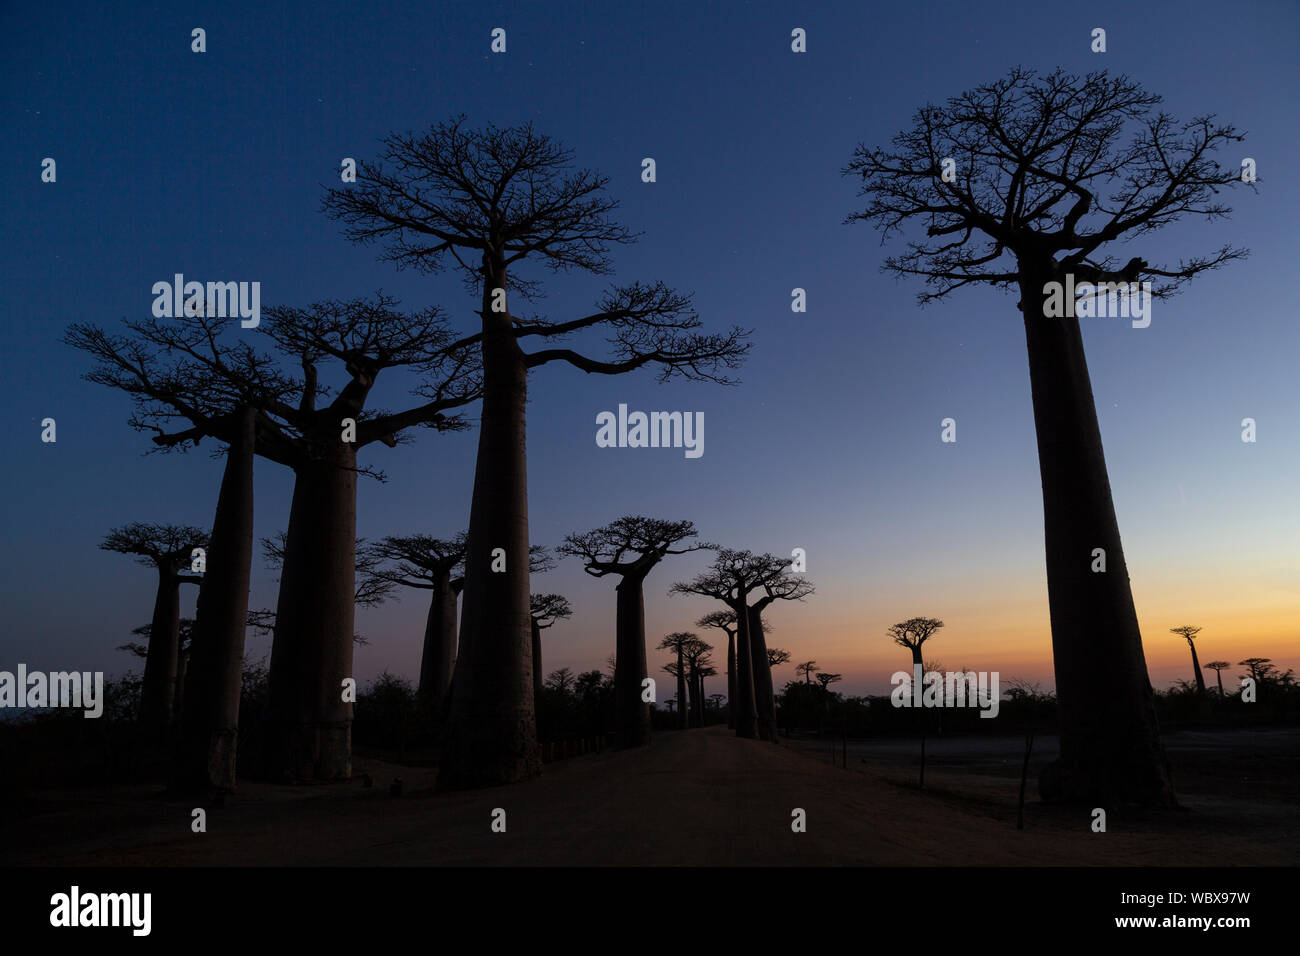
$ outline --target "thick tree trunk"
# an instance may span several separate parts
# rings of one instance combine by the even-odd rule
[[[436,708],[443,701],[450,687],[456,654],[457,597],[450,580],[450,570],[438,573],[433,585],[432,596],[425,632],[418,689],[418,693],[433,702]]]
[[[1173,806],[1176,801],[1163,749],[1105,463],[1099,427],[1077,318],[1043,316],[1044,282],[1065,279],[1048,271],[1024,270],[1021,285],[1021,307],[1025,324],[1044,503],[1047,576],[1061,735],[1059,764],[1047,769],[1040,784],[1044,797],[1102,807],[1125,800],[1156,806]],[[1104,549],[1105,571],[1093,572],[1094,549]]]
[[[178,654],[177,675],[173,707],[174,719],[178,722],[182,719],[184,702],[184,689],[187,676],[190,651],[187,647]]]
[[[179,580],[170,568],[158,567],[159,579],[147,650],[141,693],[139,721],[151,736],[164,741],[175,716],[174,707],[178,666],[180,609]]]
[[[1224,691],[1222,685],[1221,669],[1216,669],[1216,674],[1218,686],[1218,691],[1221,698],[1224,696]]]
[[[642,683],[647,675],[643,589],[643,577],[631,572],[623,576],[617,588],[616,613],[615,704],[619,747],[645,746],[650,740],[650,722],[649,703],[642,701]]]
[[[728,630],[727,678],[728,690],[727,704],[728,708],[728,720],[727,725],[730,730],[735,728],[736,659],[735,644],[735,633]]]
[[[737,622],[737,694],[735,727],[737,737],[752,738],[758,737],[758,718],[756,706],[754,674],[751,664],[752,658],[748,609],[746,602],[742,600],[731,605],[736,614]]]
[[[677,648],[677,696],[678,728],[684,730],[689,728],[689,719],[687,685],[687,681],[684,656],[680,643]]]
[[[1204,697],[1206,689],[1202,671],[1200,667],[1196,650],[1193,641],[1188,641],[1191,651],[1194,671],[1198,688],[1198,693]]]
[[[351,678],[354,642],[356,463],[355,445],[340,440],[337,432],[319,443],[320,455],[298,468],[286,544],[272,653],[271,702],[276,738],[271,776],[279,778],[347,779],[351,772],[350,752],[352,703],[343,700],[343,679]]]
[[[541,629],[535,619],[531,622],[532,652],[532,667],[534,706],[535,712],[539,712],[543,686],[541,643]]]
[[[307,738],[306,730],[310,725],[310,707],[303,693],[303,644],[301,619],[307,598],[303,577],[309,572],[310,524],[314,518],[311,506],[312,489],[301,470],[296,470],[280,577],[268,679],[267,728],[264,773],[274,780],[290,780],[309,776],[313,762],[311,742]]]
[[[778,738],[775,708],[774,691],[761,617],[761,608],[751,606],[748,611],[749,623],[751,664],[754,677],[755,702],[760,739],[776,742]]]
[[[540,773],[533,701],[526,456],[527,369],[508,314],[492,312],[492,289],[506,286],[504,264],[488,263],[482,306],[484,397],[469,528],[459,652],[450,720],[439,771],[439,785],[446,790],[514,783]],[[495,550],[504,552],[505,571],[492,571]]]
[[[207,569],[200,588],[191,643],[192,666],[188,670],[182,737],[173,769],[171,788],[178,793],[236,790],[237,735],[253,536],[253,473],[255,422],[253,410],[244,408],[229,448],[209,544]]]
[[[696,691],[696,709],[698,725],[701,728],[705,726],[705,715],[706,713],[705,706],[703,676],[702,672],[697,672],[695,681]]]

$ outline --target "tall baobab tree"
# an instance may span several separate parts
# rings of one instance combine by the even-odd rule
[[[728,728],[735,729],[735,709],[734,704],[736,689],[736,637],[737,629],[735,612],[730,610],[717,610],[704,615],[695,622],[697,627],[713,627],[723,630],[727,635],[727,674]]]
[[[674,632],[664,637],[656,649],[673,651],[676,656],[676,661],[663,668],[675,677],[677,686],[676,694],[678,723],[679,730],[688,728],[687,692],[687,670],[685,660],[687,646],[698,637],[691,632]]]
[[[456,649],[457,598],[463,586],[462,567],[467,548],[467,535],[461,533],[450,539],[441,539],[426,535],[388,536],[370,545],[364,556],[376,561],[372,576],[398,585],[431,591],[431,598],[424,636],[417,693],[431,703],[436,712],[440,709],[450,688],[454,669]],[[358,560],[364,553],[358,551]]]
[[[568,600],[561,595],[552,593],[532,594],[530,600],[530,611],[532,642],[532,661],[533,681],[535,698],[540,698],[543,685],[542,669],[541,631],[551,627],[560,620],[566,619],[572,616],[572,609]]]
[[[588,315],[558,321],[511,313],[507,292],[526,300],[540,292],[539,284],[518,274],[526,259],[556,269],[608,274],[610,247],[634,241],[634,235],[613,218],[618,203],[604,194],[607,178],[573,167],[571,151],[530,126],[469,128],[463,117],[435,125],[423,134],[389,135],[379,161],[360,163],[356,183],[328,191],[324,207],[356,242],[383,242],[388,260],[432,272],[452,261],[481,296],[480,326],[465,342],[479,347],[484,375],[484,397],[470,519],[456,692],[439,774],[440,786],[453,789],[514,782],[540,772],[531,689],[526,678],[530,648],[527,503],[526,430],[527,381],[530,370],[561,361],[588,373],[617,374],[657,365],[660,381],[676,377],[730,384],[723,372],[737,367],[748,349],[743,329],[706,335],[688,297],[659,282],[612,287]],[[610,335],[604,359],[556,343],[566,335],[603,330]],[[505,571],[493,572],[493,553],[506,556]],[[521,347],[530,337],[544,346],[528,353]]]
[[[1216,671],[1216,675],[1219,694],[1221,698],[1225,695],[1222,684],[1222,671],[1232,665],[1227,661],[1210,661],[1205,666]]]
[[[777,740],[777,728],[775,694],[771,673],[772,660],[767,650],[765,635],[767,629],[762,618],[763,611],[775,600],[796,600],[801,601],[816,590],[810,581],[783,568],[778,574],[764,580],[762,584],[763,594],[749,606],[751,653],[760,659],[761,666],[755,666],[755,682],[756,698],[759,708],[759,722],[760,736],[773,741]]]
[[[193,549],[206,549],[209,543],[207,530],[192,526],[135,522],[111,531],[99,546],[103,550],[135,555],[139,564],[156,569],[158,580],[153,616],[147,631],[147,648],[139,714],[139,722],[162,737],[175,720],[180,647],[180,583],[200,583],[202,577],[182,573],[190,568]]]
[[[649,703],[642,699],[644,681],[647,675],[644,609],[644,581],[651,570],[667,556],[716,547],[696,540],[698,533],[692,522],[664,520],[629,514],[587,533],[568,535],[557,549],[559,553],[580,558],[587,573],[595,577],[617,574],[615,702],[619,747],[644,746],[650,739]]]
[[[683,647],[684,662],[688,670],[688,680],[691,690],[692,709],[696,715],[697,726],[703,727],[705,714],[704,703],[703,682],[706,677],[716,674],[716,670],[712,665],[711,652],[713,647],[696,636]]]
[[[915,617],[890,626],[886,631],[895,644],[910,649],[914,671],[917,666],[921,666],[923,675],[928,669],[923,659],[923,645],[933,636],[936,631],[944,626],[944,622],[936,618]]]
[[[1198,694],[1204,695],[1206,689],[1203,674],[1199,663],[1194,640],[1202,629],[1200,626],[1183,625],[1169,629],[1170,632],[1182,636],[1187,642],[1191,651],[1194,672],[1197,684]]]
[[[265,310],[262,333],[275,344],[279,358],[261,353],[202,310],[172,319],[126,321],[126,336],[113,336],[92,325],[72,325],[65,340],[97,357],[100,364],[86,378],[124,390],[137,400],[132,426],[153,431],[158,448],[185,448],[209,437],[231,444],[237,405],[255,409],[255,453],[295,471],[270,670],[271,741],[268,770],[273,776],[335,778],[349,776],[351,704],[341,698],[342,679],[351,676],[354,606],[356,475],[383,475],[357,465],[357,450],[378,443],[395,447],[417,426],[450,431],[468,426],[453,410],[477,400],[481,390],[477,350],[454,340],[440,309],[400,313],[393,298],[378,292],[373,298],[317,303],[306,309],[275,307]],[[399,412],[376,412],[366,407],[380,372],[400,367],[419,377],[413,392],[424,401]],[[345,384],[336,390],[322,380],[341,368]]]
[[[817,662],[815,660],[803,662],[795,666],[796,674],[802,674],[805,678],[805,682],[810,685],[812,684],[812,675],[819,670]]]
[[[760,672],[766,676],[766,687],[771,690],[770,672],[765,651],[756,651],[750,620],[748,597],[751,592],[779,578],[790,561],[777,556],[721,548],[713,565],[690,582],[679,582],[673,585],[671,593],[696,594],[722,601],[733,611],[737,620],[737,670],[736,733],[740,737],[754,738],[766,731],[765,739],[776,740],[775,730],[765,716],[774,709],[766,700],[758,701],[757,692],[764,682]],[[762,647],[761,633],[757,638],[758,646]]]
[[[178,648],[174,694],[172,702],[172,719],[174,724],[182,712],[184,684],[187,672],[194,622],[194,618],[180,618],[178,622],[177,644]],[[149,641],[152,635],[152,624],[146,624],[133,629],[131,633],[143,639],[143,643],[134,641],[119,645],[117,649],[127,651],[147,662]],[[195,575],[186,579],[198,583],[201,579]]]
[[[1151,282],[1150,296],[1162,300],[1193,277],[1245,256],[1245,251],[1228,245],[1165,267],[1135,256],[1119,266],[1111,250],[1189,216],[1212,221],[1229,213],[1219,194],[1245,179],[1240,169],[1218,165],[1212,154],[1242,139],[1234,128],[1204,116],[1182,124],[1156,108],[1161,99],[1126,77],[1097,72],[1081,78],[1058,70],[1046,77],[1017,67],[1004,78],[917,110],[913,127],[898,134],[888,150],[859,146],[844,173],[859,180],[867,206],[847,219],[875,224],[887,237],[915,224],[924,234],[885,262],[885,270],[926,280],[921,302],[937,301],[966,286],[983,284],[1017,292],[1026,335],[1044,504],[1047,575],[1061,731],[1061,760],[1041,781],[1045,796],[1094,805],[1116,800],[1168,807],[1176,802],[1160,737],[1074,301],[1062,302],[1062,291],[1087,282],[1080,302],[1093,302],[1098,283],[1113,302],[1118,283]]]
[[[172,766],[169,789],[177,795],[233,792],[236,788],[238,723],[253,537],[253,474],[258,425],[257,409],[244,403],[236,408],[209,543],[209,554],[198,595],[181,723],[181,742]]]

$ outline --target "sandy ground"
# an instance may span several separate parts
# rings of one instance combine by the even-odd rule
[[[851,751],[848,771],[831,765],[827,753],[734,738],[724,727],[659,734],[651,747],[632,752],[591,755],[549,765],[543,777],[514,787],[451,794],[433,791],[433,771],[360,760],[354,771],[371,773],[376,787],[366,790],[360,783],[291,787],[247,783],[224,807],[208,806],[207,833],[191,833],[191,806],[163,800],[147,786],[95,790],[92,795],[72,796],[5,829],[3,862],[16,864],[105,865],[851,865],[1259,865],[1300,863],[1295,805],[1207,800],[1185,812],[1160,815],[1111,813],[1107,833],[1092,833],[1089,813],[1028,804],[1026,830],[1015,829],[1016,779],[931,772],[924,793],[915,788],[913,773],[887,764],[863,764]],[[792,810],[806,810],[807,832],[791,832]],[[491,832],[493,809],[505,809],[507,833]],[[405,796],[390,797],[387,786],[396,775],[405,780]]]

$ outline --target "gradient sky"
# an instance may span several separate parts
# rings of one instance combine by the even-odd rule
[[[816,596],[769,610],[773,644],[844,675],[844,693],[882,693],[908,654],[883,636],[888,624],[918,614],[945,619],[932,654],[945,663],[1053,684],[1038,469],[1023,331],[1013,296],[978,288],[920,310],[916,283],[883,275],[879,233],[841,221],[859,207],[854,184],[839,173],[859,142],[883,146],[918,107],[1003,75],[1011,66],[1128,72],[1181,118],[1212,112],[1249,133],[1241,154],[1258,160],[1260,193],[1233,189],[1231,220],[1180,224],[1116,253],[1170,261],[1230,242],[1252,248],[1251,259],[1201,277],[1175,299],[1154,303],[1150,328],[1082,320],[1113,491],[1154,685],[1191,676],[1186,645],[1167,628],[1199,623],[1201,661],[1259,656],[1300,667],[1297,481],[1300,472],[1295,261],[1299,7],[1293,3],[1026,3],[824,4],[493,4],[209,4],[7,6],[0,15],[5,71],[1,314],[4,327],[3,599],[0,668],[123,670],[136,664],[114,648],[151,615],[155,576],[125,557],[96,549],[106,531],[133,520],[210,524],[221,468],[210,443],[187,454],[142,456],[149,438],[127,428],[128,397],[80,380],[89,358],[59,342],[68,322],[147,317],[155,280],[260,280],[263,307],[391,291],[410,309],[439,303],[469,329],[478,303],[455,276],[397,272],[320,213],[321,184],[335,185],[341,157],[374,158],[379,137],[467,113],[472,124],[529,122],[573,148],[579,164],[603,172],[640,244],[614,251],[617,281],[661,279],[691,292],[706,324],[752,326],[754,348],[737,388],[655,381],[651,372],[606,378],[551,364],[531,376],[528,444],[532,540],[548,545],[629,512],[694,520],[707,539],[782,554],[803,546]],[[391,480],[360,484],[358,533],[451,535],[467,524],[477,430],[361,453]],[[613,649],[614,588],[568,559],[532,587],[569,596],[576,616],[544,633],[544,667],[600,668]],[[407,591],[400,602],[358,613],[357,676],[417,675],[426,596]],[[595,447],[596,413],[628,408],[705,412],[705,453]],[[665,561],[646,581],[649,642],[715,608],[709,601],[665,594],[708,562],[694,554]],[[586,313],[608,280],[531,271],[549,293],[534,308],[558,319]],[[259,458],[256,479],[258,536],[286,526],[291,473]],[[250,607],[274,607],[276,577],[257,558]],[[399,407],[403,382],[380,379],[377,404]],[[489,54],[489,32],[507,29],[508,53]],[[940,444],[939,421],[957,419],[958,443]],[[58,444],[41,444],[39,421],[57,419]],[[1090,53],[1090,30],[1107,29],[1108,53]],[[39,182],[44,156],[58,160],[58,183]],[[206,28],[208,53],[190,53],[192,27]],[[807,29],[808,53],[789,52],[793,27]],[[1240,441],[1241,418],[1257,419],[1258,443]],[[657,159],[658,183],[639,181],[644,156]],[[793,287],[808,290],[807,314],[790,312]],[[250,656],[268,654],[270,640],[249,636]]]

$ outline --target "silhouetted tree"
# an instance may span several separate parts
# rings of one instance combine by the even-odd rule
[[[619,745],[623,747],[641,746],[649,742],[650,730],[649,704],[642,700],[642,682],[647,677],[643,585],[648,574],[665,556],[715,547],[692,539],[699,535],[691,521],[671,521],[630,514],[587,533],[568,535],[557,549],[560,553],[581,558],[587,573],[595,577],[616,574],[620,579],[617,586],[615,699]]]
[[[758,554],[730,549],[720,549],[713,565],[690,582],[679,582],[673,585],[671,593],[697,594],[723,601],[735,613],[737,621],[737,669],[736,732],[738,736],[751,738],[762,735],[764,739],[776,741],[776,729],[770,718],[775,709],[767,698],[759,700],[757,694],[765,683],[769,696],[771,692],[770,672],[765,651],[754,649],[763,647],[762,634],[754,635],[750,620],[748,594],[780,578],[790,560],[770,554]]]
[[[676,699],[678,703],[678,729],[686,729],[688,725],[687,694],[687,672],[685,664],[685,650],[689,643],[697,639],[695,634],[688,632],[675,632],[663,638],[656,649],[672,651],[676,656],[676,661],[663,668],[674,676],[677,684]]]
[[[796,575],[784,568],[776,575],[764,580],[762,586],[764,594],[752,603],[749,609],[751,642],[751,653],[756,655],[762,666],[755,666],[755,681],[756,699],[759,709],[760,737],[774,741],[778,738],[774,687],[771,675],[771,661],[766,649],[765,636],[767,629],[762,619],[762,611],[775,600],[802,600],[815,591],[812,583],[800,575]]]
[[[829,691],[829,685],[832,683],[842,681],[842,675],[833,673],[822,672],[817,675],[817,679],[823,689]]]
[[[555,670],[548,675],[545,681],[545,686],[563,695],[569,693],[573,685],[574,677],[570,668],[565,667]]]
[[[318,303],[305,310],[278,306],[265,310],[260,338],[273,341],[282,360],[258,352],[225,321],[200,310],[180,317],[125,322],[129,334],[115,337],[87,323],[71,326],[65,340],[100,360],[86,379],[121,389],[136,398],[132,426],[154,432],[158,448],[185,448],[209,436],[230,444],[239,407],[255,409],[255,453],[294,470],[295,476],[271,660],[269,701],[272,737],[268,770],[277,776],[346,777],[350,772],[350,705],[337,691],[352,669],[356,475],[381,473],[357,466],[357,450],[375,443],[399,445],[411,427],[457,430],[468,425],[449,411],[478,399],[481,389],[477,349],[455,343],[438,308],[408,314],[395,311],[396,300],[378,292],[374,298]],[[394,413],[366,410],[370,392],[382,370],[398,367],[417,373],[422,404]],[[347,373],[346,384],[336,392],[321,381],[335,364]]]
[[[788,662],[791,658],[791,653],[783,649],[771,647],[767,650],[769,666],[775,667]]]
[[[1218,200],[1223,188],[1242,183],[1241,169],[1221,166],[1211,156],[1219,148],[1241,141],[1235,129],[1204,116],[1181,124],[1165,112],[1151,112],[1161,101],[1130,79],[1097,72],[1082,78],[1057,71],[1046,77],[1017,67],[1006,77],[917,111],[913,127],[895,136],[892,150],[859,146],[844,173],[858,178],[868,206],[847,220],[874,223],[886,236],[916,223],[925,236],[885,263],[886,270],[927,280],[921,302],[937,300],[973,283],[1017,290],[1026,333],[1044,505],[1047,569],[1061,729],[1061,759],[1041,781],[1045,795],[1095,805],[1118,799],[1167,806],[1176,802],[1162,745],[1110,488],[1079,325],[1071,301],[1062,317],[1049,303],[1074,281],[1102,285],[1114,301],[1115,284],[1153,280],[1152,297],[1163,298],[1196,275],[1242,257],[1245,251],[1228,246],[1170,267],[1155,266],[1136,256],[1120,267],[1107,250],[1167,226],[1185,215],[1212,220],[1231,211]],[[1090,570],[1098,547],[1105,553],[1105,573]]]
[[[605,177],[572,168],[572,153],[530,126],[473,130],[460,118],[435,125],[425,133],[387,136],[380,162],[360,164],[355,184],[328,191],[324,208],[347,226],[346,236],[359,242],[386,242],[386,259],[430,271],[454,260],[470,286],[481,292],[480,329],[462,341],[480,349],[485,387],[471,513],[457,680],[451,726],[440,764],[439,785],[457,789],[518,781],[539,771],[532,695],[526,678],[530,646],[528,570],[521,558],[528,549],[527,475],[525,458],[527,381],[530,370],[560,360],[588,373],[619,374],[650,364],[659,365],[661,381],[675,376],[726,383],[721,371],[737,367],[748,348],[741,329],[703,335],[689,298],[660,283],[611,287],[591,314],[559,322],[510,313],[507,289],[527,300],[540,289],[517,274],[518,265],[529,258],[555,269],[607,274],[609,247],[633,241],[634,236],[612,218],[618,203],[604,195]],[[552,343],[569,334],[602,329],[610,333],[610,350],[602,360]],[[506,571],[492,573],[492,552],[505,551]],[[526,354],[520,345],[531,336],[550,346]]]
[[[542,660],[541,641],[541,631],[554,625],[557,621],[571,617],[572,609],[567,599],[558,593],[531,594],[530,601],[530,610],[534,693],[539,699],[543,685],[541,677]]]
[[[736,650],[735,641],[737,630],[735,612],[730,610],[717,610],[703,616],[696,621],[696,627],[713,627],[723,630],[728,637],[726,670],[728,685],[727,699],[729,704],[735,699],[736,685]],[[728,728],[735,729],[735,716],[734,707],[728,706]]]
[[[691,690],[692,708],[696,716],[697,726],[703,726],[705,713],[704,707],[703,678],[717,674],[711,659],[712,646],[695,636],[694,638],[683,645],[683,658],[688,671],[688,680]]]
[[[1232,665],[1227,661],[1212,661],[1204,665],[1208,668],[1215,670],[1220,697],[1224,696],[1222,681],[1222,671]]]
[[[111,531],[99,546],[103,550],[136,555],[138,563],[155,569],[159,577],[152,621],[144,635],[148,639],[138,721],[161,738],[178,713],[175,709],[180,651],[180,606],[179,587],[182,582],[200,583],[201,576],[180,573],[189,570],[193,548],[206,549],[209,542],[207,530],[192,526],[134,522]]]
[[[805,683],[812,685],[812,675],[819,669],[816,661],[808,661],[796,665],[795,669],[797,674],[802,674],[805,678]]]
[[[922,665],[922,673],[925,672],[922,647],[945,622],[939,619],[922,617],[915,617],[890,626],[887,632],[897,645],[907,648],[911,651],[913,666]]]
[[[441,707],[451,684],[456,653],[457,598],[463,586],[462,568],[467,546],[467,535],[461,533],[450,539],[440,539],[425,535],[389,536],[357,552],[359,560],[373,561],[373,567],[369,574],[372,578],[398,585],[432,591],[430,605],[426,621],[417,694],[428,701],[435,710]]]
[[[1187,641],[1192,655],[1194,673],[1199,694],[1204,695],[1205,691],[1205,684],[1202,671],[1200,667],[1194,642],[1195,638],[1203,628],[1197,626],[1185,625],[1169,629],[1171,633],[1179,634]]]

